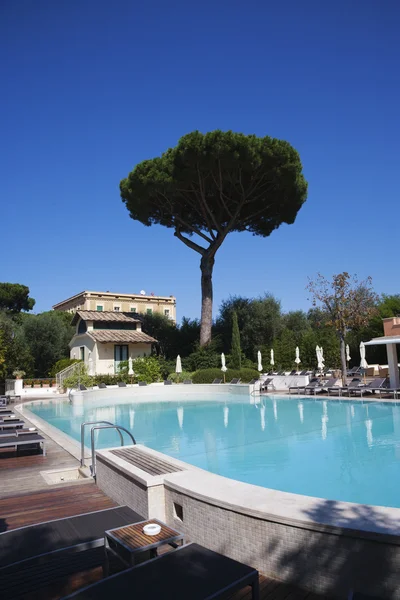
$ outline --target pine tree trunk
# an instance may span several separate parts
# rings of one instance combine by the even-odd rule
[[[201,313],[200,342],[200,346],[204,346],[211,342],[212,318],[213,290],[212,285],[212,276],[215,259],[207,254],[204,254],[201,259],[200,265],[201,273],[201,292],[202,296]]]
[[[347,371],[346,351],[345,344],[345,339],[343,334],[340,334],[340,354],[341,358],[342,374],[342,385],[345,386],[347,382],[347,377],[346,379]]]

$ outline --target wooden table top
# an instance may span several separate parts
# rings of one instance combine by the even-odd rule
[[[151,519],[124,527],[107,531],[105,533],[121,544],[126,548],[132,551],[158,545],[169,541],[178,540],[183,538],[183,534],[169,527],[157,519]],[[145,525],[155,523],[161,525],[161,531],[156,535],[148,535],[143,532],[143,528]]]

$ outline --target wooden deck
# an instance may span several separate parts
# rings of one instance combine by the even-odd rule
[[[82,485],[70,486],[54,489],[50,488],[31,493],[0,499],[0,531],[6,531],[19,527],[43,522],[55,519],[77,515],[84,513],[115,507],[116,503],[107,496],[93,483]]]
[[[20,494],[27,492],[35,492],[42,489],[47,491],[49,487],[39,472],[47,470],[78,467],[80,463],[76,459],[60,446],[40,431],[40,433],[46,440],[46,456],[39,454],[32,454],[26,455],[21,452],[18,456],[14,453],[6,452],[0,452],[0,499],[11,495]],[[33,426],[24,414],[23,417],[27,427]],[[86,483],[85,480],[77,480],[76,484]],[[59,486],[50,486],[50,489],[60,487]],[[60,485],[65,487],[65,483]],[[10,407],[14,410],[13,406]]]

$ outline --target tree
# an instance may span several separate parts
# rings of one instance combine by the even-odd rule
[[[307,184],[302,173],[302,167],[298,152],[287,142],[272,138],[216,130],[205,134],[195,131],[182,137],[175,148],[168,149],[161,157],[143,161],[120,184],[121,196],[132,218],[148,226],[158,224],[174,229],[174,235],[188,247],[200,254],[201,284],[201,318],[200,345],[206,345],[211,341],[213,288],[212,279],[215,255],[229,233],[246,231],[266,238],[283,223],[292,224],[307,196]]]
[[[34,361],[34,375],[37,377],[44,377],[48,376],[51,369],[58,360],[69,356],[69,349],[68,345],[74,333],[74,329],[71,325],[71,315],[67,313],[55,311],[49,311],[38,315],[26,316],[22,325],[22,330],[24,338],[29,348]]]
[[[35,304],[35,300],[29,297],[29,287],[20,284],[4,283],[0,283],[0,310],[4,310],[14,314],[20,313],[22,311],[30,311]]]
[[[29,377],[33,372],[33,359],[31,355],[29,347],[23,335],[22,327],[19,319],[16,320],[11,314],[4,311],[0,311],[0,335],[1,339],[0,343],[4,361],[1,366],[0,375],[1,378],[11,378],[12,374],[15,369],[23,369]]]
[[[234,369],[241,369],[241,354],[240,337],[240,333],[238,323],[237,313],[234,311],[232,321],[232,335],[231,358],[231,363],[230,367]]]
[[[156,313],[146,314],[140,316],[142,323],[142,328],[144,332],[153,337],[158,341],[157,353],[167,358],[171,358],[177,354],[177,340],[179,333],[176,325],[167,317],[162,314]]]
[[[231,338],[233,313],[236,312],[240,331],[241,343],[242,350],[247,357],[252,360],[256,360],[258,350],[265,346],[271,347],[275,338],[280,332],[282,327],[281,318],[281,309],[280,302],[270,294],[265,295],[255,299],[233,296],[222,302],[219,315],[216,323],[215,330],[222,338],[224,342],[224,351],[229,353]]]
[[[340,341],[340,353],[343,385],[346,385],[346,336],[349,331],[360,329],[366,326],[377,310],[376,306],[378,298],[372,288],[372,280],[370,276],[364,281],[359,283],[356,276],[352,277],[346,272],[333,276],[332,281],[329,281],[319,273],[315,281],[309,280],[307,288],[312,295],[312,302],[315,307],[319,302],[330,316],[326,324],[333,327]]]

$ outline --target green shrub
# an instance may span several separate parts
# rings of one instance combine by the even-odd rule
[[[161,372],[159,362],[156,356],[147,356],[133,359],[132,366],[134,373],[133,382],[144,381],[149,384],[150,383],[156,382],[161,380]],[[127,360],[120,363],[120,370],[118,376],[120,380],[125,377],[130,382],[131,378],[128,374],[129,364]]]
[[[51,377],[55,377],[57,373],[58,373],[69,366],[77,362],[81,362],[78,359],[64,358],[57,361],[50,370],[48,374]]]
[[[178,374],[176,372],[172,372],[168,375],[168,379],[176,383],[182,382],[187,379],[192,379],[192,372],[186,371],[182,371],[182,373]]]
[[[240,378],[242,383],[248,383],[251,379],[260,377],[258,371],[248,368],[244,368],[240,370],[232,369],[228,369],[225,374],[226,383],[235,378]],[[217,378],[223,378],[223,372],[217,368],[212,369],[207,369],[199,370],[194,373],[192,377],[193,383],[212,383],[213,380]]]
[[[92,387],[94,384],[94,378],[88,375],[85,365],[82,363],[79,368],[77,368],[73,374],[69,377],[65,379],[63,384],[65,388],[72,388],[76,389],[80,384],[84,385],[87,387]]]
[[[94,377],[94,381],[95,385],[100,385],[98,384],[103,383],[107,385],[117,385],[118,381],[121,381],[121,377],[119,376],[108,374],[99,374]]]
[[[220,363],[220,354],[215,350],[215,346],[212,342],[204,347],[197,346],[194,352],[192,352],[189,356],[182,359],[182,364],[183,368],[187,371],[194,371],[202,369],[217,368]]]
[[[164,356],[160,355],[158,356],[154,356],[154,357],[157,361],[159,365],[162,380],[163,379],[164,380],[168,378],[169,373],[173,372],[174,369],[176,364],[176,361],[172,360],[167,360]]]

